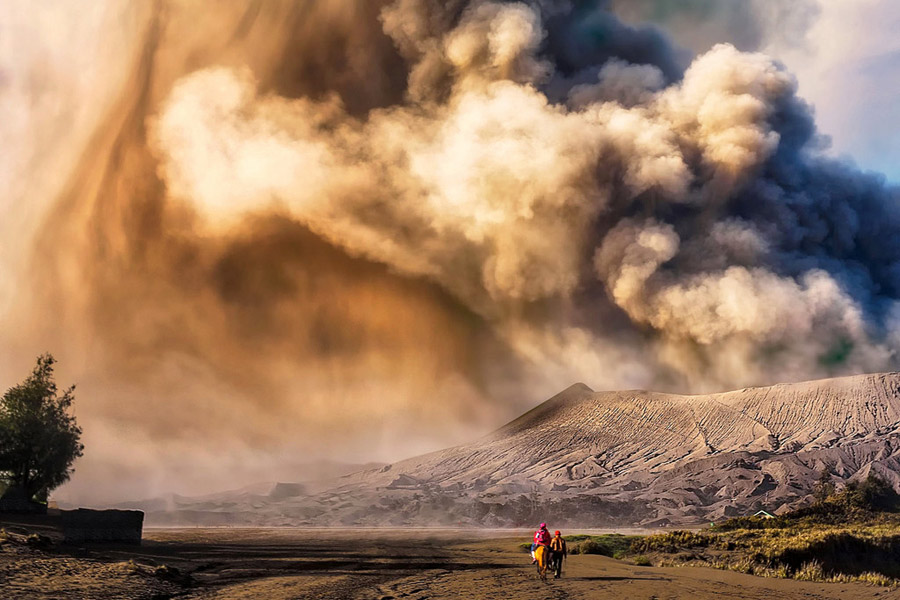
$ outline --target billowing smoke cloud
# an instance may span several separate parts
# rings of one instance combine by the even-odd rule
[[[365,4],[334,2],[270,2],[208,14],[187,2],[168,2],[144,24],[132,75],[32,244],[34,275],[17,308],[16,348],[61,347],[68,356],[81,356],[85,419],[111,455],[132,439],[143,466],[187,456],[189,465],[274,473],[259,466],[323,454],[388,458],[461,439],[470,428],[481,430],[578,378],[595,387],[648,387],[700,391],[894,367],[900,330],[897,190],[822,155],[823,145],[793,77],[772,58],[721,44],[689,63],[658,29],[625,25],[602,3],[399,0]],[[209,461],[190,451],[200,438]],[[111,469],[112,455],[89,461]],[[183,481],[157,473],[162,486]]]
[[[900,63],[896,59],[900,46],[895,32],[900,24],[900,6],[890,0],[689,0],[677,2],[662,0],[610,0],[611,9],[628,22],[636,24],[657,24],[678,43],[696,54],[704,53],[717,43],[730,43],[744,51],[761,51],[776,57],[798,77],[800,94],[815,107],[817,124],[832,140],[832,154],[850,157],[863,168],[883,172],[896,183],[900,180],[900,143],[894,133],[900,122],[894,107],[898,99],[898,91],[885,83],[895,80],[900,72]],[[836,90],[853,90],[852,94],[840,93]]]

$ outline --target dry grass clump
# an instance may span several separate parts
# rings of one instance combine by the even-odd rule
[[[629,555],[659,554],[659,563],[670,565],[702,565],[761,576],[788,578],[809,581],[859,581],[882,586],[900,586],[900,515],[896,514],[900,499],[888,485],[872,476],[865,483],[848,485],[840,492],[821,498],[813,505],[775,519],[749,517],[732,519],[702,532],[672,531],[633,540]]]
[[[805,563],[793,574],[793,578],[802,581],[821,581],[827,579],[826,574],[821,565],[818,561],[810,561]]]
[[[879,523],[874,525],[847,527],[804,525],[780,529],[733,530],[707,533],[673,532],[651,536],[634,542],[630,551],[636,554],[645,553],[674,554],[673,559],[663,560],[666,564],[696,564],[761,576],[789,578],[812,581],[863,581],[892,586],[900,584],[900,524]]]

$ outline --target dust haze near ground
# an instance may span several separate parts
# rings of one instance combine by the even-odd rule
[[[68,493],[105,495],[104,480],[137,496],[175,487],[186,493],[228,487],[227,480],[278,479],[294,465],[319,457],[389,460],[471,438],[579,379],[598,389],[640,387],[696,392],[894,367],[899,339],[900,255],[896,189],[829,157],[794,79],[774,58],[721,44],[694,58],[656,27],[624,24],[605,3],[525,2],[261,2],[209,11],[197,2],[109,2],[88,15],[65,15],[62,3],[30,16],[10,7],[10,22],[39,22],[43,37],[16,40],[34,53],[28,73],[4,72],[9,107],[25,109],[29,144],[3,172],[10,185],[0,287],[3,303],[3,380],[22,379],[33,355],[49,349],[61,360],[60,381],[78,381],[78,412],[88,449]],[[80,61],[70,47],[96,42],[102,61]],[[743,48],[767,47],[763,25],[758,39],[736,43]]]

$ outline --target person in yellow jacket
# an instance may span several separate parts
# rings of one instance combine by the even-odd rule
[[[563,560],[567,557],[567,549],[566,542],[561,536],[560,531],[557,530],[550,542],[550,548],[552,552],[551,562],[550,565],[554,573],[554,578],[561,578]]]

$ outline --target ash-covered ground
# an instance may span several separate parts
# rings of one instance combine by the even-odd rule
[[[5,545],[0,553],[0,596],[9,600],[89,599],[94,600],[160,600],[174,598],[189,600],[280,600],[314,598],[321,600],[367,600],[404,598],[409,600],[475,598],[487,600],[527,599],[640,599],[657,598],[703,600],[779,598],[793,600],[885,598],[890,591],[860,584],[830,584],[759,578],[738,573],[699,568],[661,568],[637,566],[601,556],[573,556],[568,559],[562,580],[540,583],[527,555],[519,547],[529,532],[478,532],[466,530],[424,530],[208,529],[192,528],[147,531],[143,547],[45,551]]]

